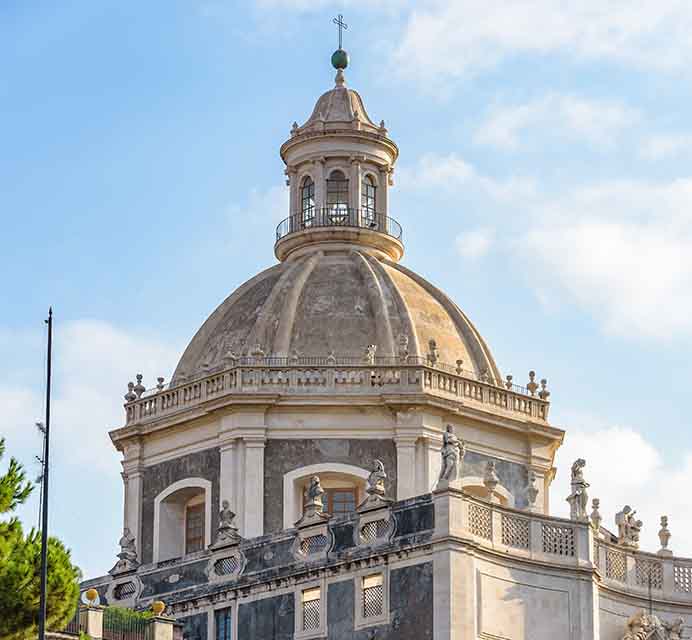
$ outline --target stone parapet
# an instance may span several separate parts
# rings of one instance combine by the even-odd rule
[[[339,358],[329,356],[322,358],[246,357],[239,359],[228,368],[169,388],[155,388],[126,403],[126,425],[146,423],[210,405],[217,405],[220,400],[244,399],[255,395],[270,396],[370,396],[375,397],[394,394],[424,394],[540,423],[547,423],[550,402],[520,387],[481,380],[475,373],[442,363],[428,364],[422,357],[388,358],[376,358],[373,363],[364,363],[358,358]]]

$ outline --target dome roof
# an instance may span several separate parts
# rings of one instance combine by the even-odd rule
[[[486,372],[498,381],[500,374],[485,342],[467,317],[445,294],[416,274],[400,265],[357,248],[335,250],[317,250],[281,263],[262,272],[241,286],[216,309],[199,330],[185,351],[173,376],[174,383],[224,366],[223,359],[231,352],[237,356],[252,354],[258,345],[267,356],[308,356],[364,357],[367,345],[377,345],[377,357],[398,355],[401,336],[408,338],[408,354],[426,357],[430,340],[434,340],[439,351],[439,362],[452,364],[461,359],[463,368],[479,374]]]
[[[368,115],[361,97],[356,91],[346,87],[342,69],[338,69],[335,82],[335,87],[323,94],[318,100],[310,117],[302,126],[294,128],[293,135],[313,130],[337,129],[350,128],[378,133],[387,133],[383,126],[377,127]]]

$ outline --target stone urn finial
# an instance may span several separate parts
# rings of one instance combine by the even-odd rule
[[[672,551],[668,549],[668,545],[671,537],[671,533],[668,527],[668,515],[662,515],[660,521],[660,525],[661,527],[658,533],[658,535],[661,545],[658,555],[669,556],[673,556]]]
[[[527,390],[529,391],[530,395],[535,396],[537,390],[539,386],[535,379],[536,374],[533,370],[529,372],[529,381],[526,386]]]
[[[134,382],[130,381],[127,386],[128,390],[124,396],[124,398],[128,403],[133,401],[137,399],[137,396],[134,391]]]
[[[547,402],[551,394],[547,387],[547,380],[548,379],[544,378],[540,380],[541,389],[538,393],[539,398]]]
[[[143,376],[140,372],[136,376],[137,383],[134,387],[134,391],[137,397],[140,398],[146,389],[142,382]]]
[[[166,606],[164,602],[160,600],[155,600],[151,606],[152,611],[156,617],[160,617],[166,609]]]

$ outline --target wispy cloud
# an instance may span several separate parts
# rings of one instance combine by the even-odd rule
[[[585,141],[596,147],[611,147],[621,133],[638,122],[640,117],[637,111],[617,101],[595,100],[576,96],[551,93],[523,104],[493,107],[474,135],[474,142],[505,149],[515,150],[531,143],[535,146],[541,146],[549,137],[572,141]]]
[[[470,260],[477,260],[487,254],[493,244],[495,233],[493,229],[487,228],[482,228],[460,233],[456,239],[456,244],[459,254],[463,257]]]
[[[692,152],[692,135],[684,134],[659,134],[647,137],[643,139],[640,147],[640,155],[649,160],[661,160],[667,158],[679,156],[684,153],[688,153]]]
[[[610,61],[640,69],[667,70],[686,69],[692,56],[692,43],[688,36],[692,23],[692,15],[687,4],[678,0],[646,0],[635,5],[619,0],[609,3],[587,0],[577,3],[559,3],[552,0],[490,0],[480,3],[474,0],[431,0],[417,7],[408,17],[401,42],[394,55],[395,66],[400,72],[411,76],[428,85],[436,79],[461,77],[494,67],[511,56],[528,54],[543,55],[563,55],[579,61],[588,60]]]

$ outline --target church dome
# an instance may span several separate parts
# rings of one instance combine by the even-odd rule
[[[174,374],[173,383],[199,376],[205,372],[223,369],[232,358],[257,354],[282,357],[354,359],[362,363],[369,345],[376,345],[376,357],[400,357],[403,353],[426,360],[430,354],[432,340],[438,361],[499,380],[500,374],[484,340],[462,311],[442,292],[415,273],[396,263],[366,250],[355,248],[329,251],[315,250],[269,268],[243,284],[216,309],[199,330],[185,351]]]

